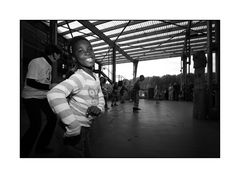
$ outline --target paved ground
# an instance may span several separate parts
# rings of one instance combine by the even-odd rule
[[[216,158],[220,157],[220,122],[212,120],[200,120],[192,119],[192,102],[161,101],[157,104],[152,100],[145,100],[141,99],[140,104],[141,110],[135,113],[132,110],[132,103],[128,101],[125,103],[111,108],[102,115],[99,119],[95,121],[92,127],[91,141],[92,155],[95,158],[180,158]],[[61,136],[62,132],[57,125],[54,136],[50,145],[55,151],[48,155],[36,155],[33,151],[30,157],[58,157],[62,145]],[[23,107],[21,110],[21,135],[24,133],[28,125],[26,115]]]

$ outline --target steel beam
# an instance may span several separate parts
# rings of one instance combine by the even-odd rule
[[[92,24],[95,26],[99,25],[103,23],[109,22],[109,20],[105,21],[107,20],[102,20],[104,21],[98,21]],[[86,27],[82,26],[74,29],[72,29],[72,32],[77,32],[81,30],[84,30],[85,28]],[[67,31],[59,34],[63,36],[68,34],[71,32]]]
[[[216,20],[215,23],[215,37],[216,41],[215,44],[216,60],[216,71],[217,85],[220,85],[220,20]]]
[[[208,109],[212,108],[213,104],[212,99],[212,95],[211,97],[212,93],[212,22],[213,21],[209,20],[207,22],[207,31],[208,41],[207,41],[208,43],[207,48],[208,46],[207,51],[207,64],[208,80]]]
[[[163,23],[158,23],[160,24],[155,24],[140,28],[138,28],[130,30],[123,32],[122,36],[123,35],[127,35],[132,34],[138,32],[140,32],[144,30],[150,30],[154,28],[161,28],[161,30],[158,31],[161,31],[162,30],[162,32],[169,32],[169,29],[173,29],[171,28],[164,28],[164,26],[168,26],[167,25]],[[151,34],[155,34],[156,36],[156,31],[153,32],[140,34],[140,37],[144,37],[146,35]],[[117,36],[119,34],[111,34],[113,35],[108,35],[109,38],[113,38]],[[174,30],[181,30],[181,28],[177,27],[175,27]],[[139,38],[139,35],[134,35],[134,38],[135,37]],[[94,42],[98,40],[94,39],[90,42]],[[119,42],[123,40],[121,39],[117,41],[119,41]],[[131,38],[132,37],[133,37],[132,35],[131,37],[130,35],[130,40]],[[127,38],[123,38],[124,40]],[[128,38],[127,39],[128,41]]]
[[[109,27],[101,30],[101,32],[105,33],[103,32],[109,32],[109,31],[118,29],[122,28],[126,26],[126,23],[122,24],[121,24],[114,26]],[[147,20],[142,21],[144,20],[138,20],[136,21],[132,21],[130,26],[145,22]],[[93,33],[89,33],[88,35],[92,35],[93,35]],[[87,35],[83,35],[85,36],[83,37],[87,36]],[[95,23],[94,25],[96,26]]]
[[[136,54],[131,54],[132,58],[142,57],[146,58],[154,55],[161,55],[167,53],[172,52],[172,53],[181,51],[183,50],[183,46],[179,46],[177,47],[173,46],[173,47],[166,49],[160,49],[153,52],[149,53],[146,55],[144,55],[144,52],[134,53]],[[201,49],[205,51],[206,49],[206,44],[204,43],[200,44],[196,44],[192,45],[192,51],[193,53],[195,49]],[[117,58],[117,63],[119,59],[124,59],[125,57],[120,54],[116,56]],[[104,62],[103,60],[102,62]]]
[[[176,53],[182,51],[183,46],[182,48],[178,48],[174,49],[166,50],[159,51],[156,53],[145,55],[140,55],[142,54],[138,55],[135,55],[134,58],[145,58],[149,57],[154,56],[164,55],[168,53]],[[195,49],[206,49],[202,46],[194,46],[192,49],[194,50]],[[121,59],[120,57],[119,59]]]
[[[50,20],[50,41],[51,39],[50,43],[54,45],[57,45],[57,21],[55,20]],[[54,61],[56,62],[53,62],[52,67],[52,83],[58,83],[58,71],[57,69],[58,65],[58,61]]]
[[[65,21],[58,23],[57,22],[57,26],[62,26],[66,24],[67,24],[66,19]],[[74,22],[74,20],[68,20],[68,23]]]
[[[118,43],[124,41],[135,39],[141,38],[149,36],[152,36],[158,34],[172,32],[185,31],[181,29],[183,28],[178,27],[174,27],[172,28],[164,28],[157,31],[149,32],[150,33],[145,33],[137,35],[135,35],[119,39],[118,42]],[[142,31],[143,29],[147,30],[147,27],[145,29],[145,27],[143,28],[135,29],[124,32],[122,35],[131,34],[137,31]],[[194,24],[193,23],[192,28],[195,27],[206,26],[206,22],[202,22],[198,24]],[[154,27],[156,28],[162,27],[165,25],[161,24],[155,24]],[[114,35],[109,35],[108,38],[113,38],[117,36],[119,34],[112,34]],[[91,42],[99,41],[96,39],[94,39],[92,40],[89,41]],[[153,28],[153,25],[151,28],[149,27],[148,29],[151,29]],[[206,31],[206,30],[207,29],[203,30]]]
[[[137,75],[138,61],[139,60],[133,62],[133,79],[135,79]]]
[[[180,43],[184,44],[184,41],[185,37],[182,37],[182,38],[167,40],[158,42],[154,42],[146,44],[141,45],[137,45],[130,47],[123,47],[124,45],[122,47],[122,48],[125,52],[138,50],[140,49],[134,49],[135,48],[141,48],[143,46],[145,47],[153,45],[158,45],[160,43],[162,44],[159,46],[166,46],[171,45],[174,41],[174,44]],[[197,42],[201,40],[203,40],[207,41],[207,35],[206,37],[202,37],[198,39],[195,37],[190,39],[191,41],[191,43]],[[102,51],[101,54],[103,51],[104,50],[108,50],[108,47],[101,47],[103,48],[94,49],[94,51],[97,55],[98,51]],[[150,42],[153,40],[151,39],[147,41],[144,42]],[[132,44],[136,44],[138,43],[134,43]],[[139,43],[141,43],[140,41]],[[133,48],[134,50],[132,50]]]
[[[179,25],[175,23],[170,21],[162,20],[163,22],[177,26],[183,29],[187,30],[188,27],[186,26]],[[197,32],[195,30],[191,29],[190,30],[190,31],[195,32]],[[201,33],[205,35],[207,34],[205,33]],[[179,23],[178,21],[177,23]],[[199,21],[198,23],[200,23]]]
[[[50,20],[50,41],[51,39],[50,43],[56,45],[57,45],[57,21],[55,20]]]
[[[146,61],[153,60],[164,59],[176,57],[181,57],[182,53],[182,50],[179,50],[179,52],[172,53],[168,53],[161,55],[155,56],[151,56],[147,57],[149,56],[143,58],[139,58],[139,61]],[[128,61],[128,63],[130,62],[125,59],[125,58],[121,58],[117,60],[116,63],[116,64],[127,63]],[[110,65],[107,61],[105,62],[106,61],[102,62],[103,67],[105,65]],[[200,48],[198,49],[194,49],[193,52],[201,51],[204,49]],[[203,50],[206,51],[206,50],[207,49]]]
[[[116,48],[114,45],[113,48],[112,51],[113,49],[112,54],[112,68],[113,66],[112,71],[112,80],[114,84],[116,80]]]
[[[129,51],[127,51],[130,56],[134,53],[139,52],[139,53],[143,52],[146,53],[150,53],[161,50],[171,49],[175,47],[176,47],[176,48],[180,46],[182,47],[184,46],[183,42],[179,42],[181,43],[176,43],[167,45],[165,46],[161,46],[157,48],[153,51],[149,51],[148,49],[141,50],[137,49]],[[194,44],[193,42],[191,46],[194,45],[201,45],[205,43],[207,43],[207,41],[205,40],[198,40],[200,41],[196,41]]]
[[[156,34],[166,33],[166,30],[161,30],[163,31],[158,31],[142,34],[128,37],[119,39],[118,42],[119,46],[130,45],[138,43],[149,42],[147,41],[158,40],[162,40],[166,39],[166,41],[164,42],[171,41],[173,38],[181,36],[185,36],[184,31],[179,32],[174,34],[167,35],[156,37]],[[97,47],[103,45],[105,45],[105,43],[96,43],[98,44],[93,44],[93,47]],[[135,41],[123,44],[120,43],[123,42],[132,40],[134,39],[139,39]],[[207,31],[206,29],[200,29],[202,30],[198,30],[198,32]],[[144,37],[151,37],[153,38],[144,39],[140,39]],[[206,35],[198,35],[198,37],[206,37]],[[93,40],[89,42],[97,41],[99,40]],[[194,37],[192,38],[197,38],[195,37]]]
[[[220,114],[219,116],[220,112],[220,20],[216,20],[215,23],[215,37],[216,41],[215,43],[216,59],[216,79],[217,83],[216,94],[216,98],[215,100],[216,106],[215,106],[217,110],[217,119],[220,119]]]
[[[67,25],[72,38],[73,38],[72,30],[71,29],[67,20],[66,23]]]
[[[103,40],[111,47],[115,47],[116,50],[123,55],[130,61],[133,62],[133,59],[123,50],[117,45],[116,46],[112,40],[111,40],[98,29],[92,24],[89,21],[81,20],[79,22],[91,31],[98,36]]]

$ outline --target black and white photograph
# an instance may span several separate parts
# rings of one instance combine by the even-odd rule
[[[49,1],[45,0],[37,1],[24,0],[20,1],[1,1],[1,77],[1,132],[0,137],[1,177],[19,177],[30,178],[55,177],[59,178],[68,177],[109,178],[140,177],[188,178],[239,177],[240,153],[239,130],[239,104],[240,98],[238,93],[239,59],[239,27],[238,18],[239,4],[237,0],[225,1],[206,1],[175,0],[163,1],[152,0],[146,1],[127,0],[117,1],[104,0],[98,1]]]
[[[130,20],[20,20],[21,87],[20,158],[27,158],[220,158],[220,33],[221,21],[217,19],[209,20],[194,19],[188,20]]]

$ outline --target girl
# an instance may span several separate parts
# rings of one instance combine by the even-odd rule
[[[95,61],[95,59],[91,44],[86,38],[77,36],[73,38],[70,43],[69,47],[69,51],[72,56],[76,62],[77,68],[74,74],[64,81],[59,84],[49,91],[47,97],[50,105],[53,110],[60,118],[65,127],[64,139],[64,143],[66,147],[63,157],[90,157],[89,142],[89,129],[91,125],[92,119],[100,115],[100,114],[104,109],[104,104],[105,104],[98,76],[93,73],[93,69]]]

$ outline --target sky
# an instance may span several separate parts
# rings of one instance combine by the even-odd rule
[[[161,77],[168,74],[171,75],[176,75],[180,74],[181,66],[181,59],[180,57],[176,57],[174,58],[169,58],[156,60],[142,61],[138,62],[137,77],[141,76],[139,75],[143,75],[146,77],[158,76]],[[129,62],[131,63],[116,64],[116,81],[122,80],[123,79],[127,79],[129,80],[133,78],[133,63]],[[112,66],[108,66],[103,66],[103,71],[106,75],[111,77]],[[191,58],[190,73],[194,73],[193,62]],[[215,55],[213,52],[213,72],[215,72]],[[207,66],[204,71],[207,72]],[[109,67],[109,73],[108,70],[107,70]],[[188,66],[187,69],[188,71]]]
[[[137,73],[137,77],[141,75],[144,75],[145,77],[158,76],[162,76],[168,74],[172,74],[172,75],[181,73],[180,72],[181,65],[180,60],[180,58],[171,58],[167,59],[154,60],[146,61],[140,61],[138,64]],[[132,79],[133,77],[133,63],[124,63],[122,64],[117,64],[116,69],[116,76],[120,75],[127,79]],[[103,72],[108,75],[108,72],[106,69],[104,70],[103,68]],[[110,66],[109,68],[111,72],[112,71],[112,67]],[[111,73],[109,73],[110,77],[111,75]],[[105,68],[108,68],[107,65]],[[118,76],[117,79],[118,81]]]
[[[178,56],[177,58],[171,58],[155,60],[145,61],[141,61],[138,63],[137,76],[138,78],[140,75],[144,75],[145,77],[160,76],[160,77],[167,74],[173,75],[177,75],[180,74],[181,64],[181,60]],[[117,82],[118,80],[118,75],[120,75],[127,79],[132,79],[133,77],[133,64],[131,63],[124,63],[122,64],[117,64],[116,68],[116,72]],[[103,72],[107,75],[111,76],[111,73],[108,74],[108,70],[105,68],[108,68],[108,66],[104,66],[105,70],[103,68]],[[192,65],[190,71],[193,72],[193,70]],[[112,68],[110,65],[109,69],[112,70]]]

